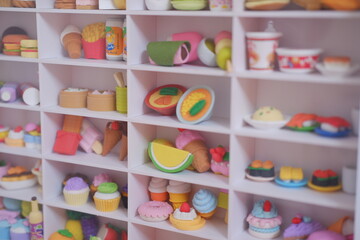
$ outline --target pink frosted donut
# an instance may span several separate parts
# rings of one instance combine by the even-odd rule
[[[156,201],[150,201],[142,204],[138,207],[138,212],[141,218],[146,221],[153,222],[158,222],[166,220],[173,211],[173,209],[171,205],[166,202]]]

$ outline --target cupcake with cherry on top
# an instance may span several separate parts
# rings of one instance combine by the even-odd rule
[[[206,221],[206,220],[198,215],[197,214],[194,208],[191,208],[189,204],[186,202],[181,204],[180,208],[177,208],[170,216],[170,221],[174,227],[180,230],[190,231],[195,230],[197,230],[201,228],[205,225]]]

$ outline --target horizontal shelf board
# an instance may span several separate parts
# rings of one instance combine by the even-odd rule
[[[250,233],[246,230],[244,231],[239,233],[234,239],[255,240],[259,240],[259,238],[257,238],[249,234]],[[283,240],[282,233],[282,231],[280,236],[276,238],[272,238],[272,240]]]
[[[3,197],[10,198],[18,200],[27,201],[31,201],[32,196],[36,196],[39,202],[42,203],[42,197],[40,192],[38,191],[39,185],[35,185],[37,186],[33,186],[33,187],[16,190],[5,190],[1,188],[0,189],[0,196]]]
[[[112,212],[103,212],[96,210],[94,202],[90,201],[90,198],[86,204],[80,206],[76,206],[68,205],[65,201],[63,196],[61,195],[54,199],[49,200],[45,200],[45,204],[54,207],[70,210],[91,214],[96,216],[100,216],[117,220],[124,221],[128,221],[127,213],[127,209],[126,209],[122,207],[122,203],[120,201],[120,207],[116,210]]]
[[[326,11],[322,10],[318,11],[295,10],[284,10],[282,11],[243,11],[237,14],[238,17],[271,18],[321,18],[325,19],[330,18],[348,19],[355,18],[360,18],[360,12],[358,11],[330,11],[332,10]]]
[[[326,207],[346,210],[351,211],[355,211],[355,196],[353,195],[347,194],[341,191],[329,193],[319,192],[306,187],[298,188],[285,188],[277,185],[273,182],[256,182],[244,179],[238,181],[234,187],[234,190],[238,191],[257,195],[270,197],[304,203]]]
[[[223,133],[227,134],[230,133],[230,126],[229,119],[217,117],[213,117],[210,119],[205,121],[198,124],[186,124],[182,123],[178,120],[176,116],[163,116],[159,114],[155,113],[147,113],[149,114],[129,118],[129,121],[151,125],[166,127],[182,128],[186,129],[203,131],[219,133]]]
[[[47,64],[56,64],[61,65],[76,66],[95,67],[102,68],[123,69],[127,69],[127,63],[123,61],[114,61],[104,60],[86,59],[82,58],[78,59],[74,59],[63,57],[59,57],[61,58],[44,58],[39,60],[39,62]]]
[[[105,10],[100,10],[102,9],[94,10],[89,10],[71,9],[54,9],[40,8],[36,10],[38,11],[36,12],[45,13],[55,13],[74,14],[92,14],[111,15],[116,15],[123,14],[123,15],[127,14],[127,11],[123,10],[109,10],[111,9]]]
[[[33,106],[27,105],[20,100],[15,102],[9,103],[0,102],[0,107],[5,108],[13,109],[17,109],[33,111],[40,111],[40,107],[39,105]]]
[[[329,147],[339,148],[353,150],[357,150],[357,144],[358,138],[353,136],[342,138],[329,138],[320,136],[313,133],[303,132],[299,132],[288,130],[281,129],[279,130],[271,130],[269,131],[256,129],[249,126],[245,126],[237,130],[236,134],[240,136],[251,137],[263,139],[275,140],[282,141],[298,143]]]
[[[227,177],[215,174],[211,172],[199,173],[187,170],[177,173],[166,173],[156,169],[152,162],[150,162],[145,164],[141,165],[129,170],[131,172],[135,174],[145,175],[147,176],[156,177],[173,180],[192,183],[193,184],[209,186],[217,188],[228,189],[228,183],[229,179]]]
[[[94,153],[88,153],[81,151],[77,151],[76,155],[68,156],[55,153],[45,154],[44,158],[49,160],[80,165],[94,167],[102,169],[106,169],[118,171],[127,172],[127,161],[120,161],[117,154],[113,153],[109,153],[108,155],[104,156],[98,155]]]
[[[2,54],[0,54],[0,61],[21,62],[38,63],[39,61],[39,59],[37,58],[27,58],[19,56],[10,56]]]
[[[279,72],[268,73],[264,73],[252,71],[242,71],[244,72],[239,72],[235,75],[239,78],[256,79],[262,80],[283,81],[294,82],[311,83],[326,84],[349,85],[353,85],[360,86],[360,76],[355,76],[339,78],[335,77],[324,76],[319,73],[303,74],[295,74]]]
[[[26,8],[10,7],[0,7],[0,11],[9,12],[37,12],[37,9],[35,8]]]
[[[4,153],[16,155],[21,156],[31,157],[36,158],[42,158],[42,155],[40,151],[34,149],[30,149],[23,147],[15,147],[9,146],[3,143],[0,143],[0,153]]]
[[[139,216],[134,217],[136,218],[131,219],[131,222],[134,223],[154,228],[159,229],[163,229],[163,230],[175,232],[202,238],[212,240],[224,240],[228,239],[227,236],[227,229],[228,225],[226,224],[225,223],[223,219],[218,218],[214,217],[209,220],[206,220],[206,223],[204,227],[198,230],[192,231],[184,231],[176,229],[170,222],[169,220],[164,221],[160,222],[150,222],[142,220]]]
[[[129,15],[140,15],[161,16],[185,16],[200,17],[204,16],[209,17],[231,17],[234,15],[233,12],[229,11],[211,11],[209,10],[191,11],[171,10],[167,11],[158,11],[142,10],[134,11],[136,10],[132,10],[128,11]]]
[[[122,114],[118,112],[114,111],[108,111],[104,112],[98,111],[93,111],[89,110],[86,108],[65,108],[58,106],[52,106],[48,107],[42,107],[41,109],[45,112],[51,113],[64,114],[80,116],[102,119],[116,120],[123,121],[127,121],[127,116],[126,114]]]
[[[214,68],[203,66],[201,66],[186,64],[179,66],[168,67],[149,64],[139,64],[137,65],[129,65],[129,69],[133,70],[150,71],[156,72],[177,73],[185,74],[202,75],[212,76],[227,77],[232,77],[231,73],[229,73],[219,68],[214,67]]]

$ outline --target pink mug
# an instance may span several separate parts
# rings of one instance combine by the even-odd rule
[[[191,47],[189,57],[187,61],[187,62],[191,62],[197,60],[198,58],[197,49],[199,44],[203,38],[202,35],[197,32],[181,32],[183,33],[178,33],[172,34],[171,39],[173,41],[186,41],[190,42]]]

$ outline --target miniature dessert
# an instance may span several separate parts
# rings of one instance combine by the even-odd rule
[[[5,141],[5,139],[8,135],[9,131],[9,128],[2,125],[0,125],[0,143]]]
[[[28,39],[30,38],[26,35],[22,34],[7,34],[9,35],[5,35],[2,40],[3,44],[3,52],[5,55],[16,56],[20,56],[21,54],[20,48],[21,48],[20,44],[21,40]]]
[[[220,145],[218,147],[210,149],[210,153],[212,157],[211,162],[211,170],[216,174],[221,174],[225,176],[229,176],[229,153],[225,148]]]
[[[96,208],[98,211],[107,212],[114,211],[118,208],[120,201],[121,197],[119,192],[117,191],[118,187],[116,183],[112,183],[108,182],[106,183],[101,183],[98,187],[97,191],[94,196],[93,198],[95,203]]]
[[[61,91],[59,95],[59,106],[66,108],[85,108],[87,105],[87,97],[88,89],[82,88],[66,88]]]
[[[38,58],[38,44],[37,40],[31,39],[27,39],[29,40],[21,40],[20,43],[21,49],[20,47],[21,52],[21,56],[23,57],[30,58]]]
[[[307,184],[307,180],[308,179],[304,178],[303,171],[301,168],[297,168],[289,166],[282,166],[280,170],[279,178],[278,176],[275,180],[275,182],[282,186],[287,187],[301,187],[306,185]]]
[[[206,221],[206,220],[196,214],[194,208],[190,208],[189,204],[185,202],[181,204],[180,208],[175,209],[175,211],[170,216],[170,221],[174,227],[180,230],[190,231],[195,230],[197,230],[201,228],[205,225]]]
[[[324,230],[325,228],[323,225],[318,222],[314,221],[309,217],[298,215],[292,219],[292,224],[288,227],[285,230],[283,234],[283,239],[286,240],[306,240],[308,236],[312,233],[320,230]]]
[[[248,167],[246,171],[246,177],[251,180],[256,181],[270,181],[274,180],[275,176],[275,170],[273,162],[268,160],[264,162],[260,160],[254,160]]]
[[[328,137],[343,137],[347,136],[350,132],[350,123],[346,120],[340,117],[317,117],[316,120],[320,125],[319,127],[315,129],[315,132],[320,135]]]
[[[66,184],[63,190],[64,197],[67,204],[77,206],[81,205],[86,204],[89,194],[90,191],[88,185],[82,178],[78,177],[72,177],[66,181]]]
[[[79,28],[73,25],[67,25],[60,35],[60,39],[62,44],[67,52],[70,58],[76,59],[81,57],[81,49],[82,45],[81,40],[81,32]]]
[[[100,174],[95,176],[91,185],[90,186],[90,193],[92,197],[98,189],[99,185],[106,182],[112,182],[112,181],[111,177],[107,174],[106,173],[102,173]]]
[[[176,147],[183,150],[188,151],[194,155],[194,159],[193,160],[192,165],[196,171],[200,172],[205,172],[209,170],[210,168],[210,161],[209,152],[207,147],[205,143],[205,139],[198,132],[189,130],[185,130],[181,132],[180,133],[176,139]]]
[[[37,180],[34,174],[33,174],[25,168],[21,166],[15,166],[17,167],[12,167],[8,170],[6,175],[2,176],[0,183],[1,187],[8,190],[17,189],[27,188],[36,185]]]
[[[50,235],[51,236],[47,239],[50,240],[75,240],[75,239],[72,233],[65,229],[63,230],[59,230],[56,232]]]
[[[166,220],[173,211],[173,209],[170,204],[166,202],[154,201],[150,201],[144,203],[139,206],[138,211],[139,214],[142,219],[146,221],[153,222],[158,222]]]
[[[295,115],[291,118],[291,120],[285,126],[293,130],[300,131],[313,131],[318,123],[316,121],[317,115],[313,114],[299,113]]]
[[[28,220],[24,219],[19,219],[16,223],[11,225],[10,232],[10,236],[12,240],[26,240],[30,239],[30,229]]]
[[[169,196],[167,190],[168,180],[159,178],[152,177],[149,184],[148,189],[150,193],[150,199],[153,201],[161,201],[165,202],[168,200]]]
[[[97,154],[101,154],[103,150],[102,142],[99,142],[103,139],[103,135],[96,127],[91,121],[86,118],[84,118],[81,125],[81,131],[80,133],[82,138],[80,142],[80,146],[85,152],[90,153],[93,151]]]
[[[187,202],[188,202],[190,196],[191,188],[191,184],[187,183],[171,180],[170,179],[169,184],[167,187],[167,191],[169,194],[169,200],[172,204],[173,208],[175,209],[180,207],[182,203]]]
[[[216,210],[217,204],[217,198],[214,193],[206,189],[200,189],[199,191],[194,194],[192,201],[193,207],[195,208],[199,215],[205,219],[207,219],[211,218],[214,214]]]
[[[282,222],[282,217],[278,215],[277,210],[275,206],[271,201],[267,200],[260,200],[255,203],[252,212],[248,216],[246,220],[249,224],[249,233],[255,237],[265,239],[270,239],[278,237],[280,233],[280,226]]]
[[[176,113],[177,117],[181,122],[189,124],[196,124],[206,120],[210,118],[212,114],[213,109],[215,100],[215,93],[210,87],[206,86],[194,86],[186,91],[181,97],[177,105],[176,109]]]
[[[325,239],[328,240],[347,240],[345,237],[338,233],[328,230],[321,230],[323,231],[318,231],[311,234],[310,235],[307,239],[308,240],[321,240]],[[349,240],[351,239],[347,239]]]
[[[337,173],[329,169],[327,170],[321,170],[319,169],[314,171],[311,180],[309,180],[308,185],[311,188],[318,191],[336,191],[340,190],[342,186],[341,185],[339,181],[339,177],[338,177]]]
[[[172,84],[167,84],[169,85],[164,85],[156,88],[150,91],[147,95],[144,101],[147,106],[152,109],[162,114],[163,115],[171,115],[175,114],[176,110],[176,106],[180,98],[184,93],[187,89],[184,87],[180,85]]]
[[[90,185],[90,181],[86,175],[79,173],[74,173],[66,175],[66,177],[64,179],[62,185],[63,183],[63,187],[64,187],[69,179],[75,177],[79,177],[83,179],[88,185]]]
[[[82,9],[87,10],[94,9],[98,9],[99,0],[76,0],[76,9]]]
[[[24,137],[25,147],[30,149],[34,149],[41,150],[41,134],[40,125],[38,125],[34,123],[28,123],[25,127],[25,133]]]
[[[121,200],[124,207],[125,208],[127,209],[128,207],[128,187],[127,185],[123,187],[122,186],[121,196]]]
[[[122,136],[122,134],[120,128],[120,124],[118,121],[114,121],[112,122],[108,122],[105,129],[103,147],[102,156],[106,156],[115,146],[120,140]]]
[[[284,7],[290,3],[290,0],[246,0],[245,3],[245,7],[250,10],[278,10]]]
[[[92,91],[89,91],[87,97],[87,107],[89,110],[96,111],[115,111],[116,109],[116,105],[115,92],[110,90],[104,90],[102,91],[96,90]]]
[[[329,226],[327,229],[340,234],[346,237],[346,240],[353,240],[354,238],[354,229],[355,231],[354,224],[354,220],[347,216],[341,218],[334,223]]]
[[[36,1],[34,0],[12,0],[12,4],[14,7],[27,8],[35,8],[36,6]]]
[[[349,69],[351,65],[351,59],[348,57],[342,56],[344,57],[333,56],[335,57],[325,57],[323,61],[324,67],[329,70],[338,71],[343,71]]]
[[[17,126],[15,129],[11,130],[10,130],[8,135],[5,139],[5,144],[10,146],[17,147],[24,147],[24,139],[23,141],[24,135],[24,131],[22,127],[21,126]]]
[[[159,143],[154,142],[150,142],[148,146],[148,154],[156,168],[164,172],[174,173],[182,171],[188,167],[193,163],[194,155],[187,151],[179,149]]]
[[[255,112],[252,116],[252,118],[253,120],[270,122],[281,121],[285,120],[284,116],[280,110],[274,107],[268,106],[264,106],[255,111]]]

